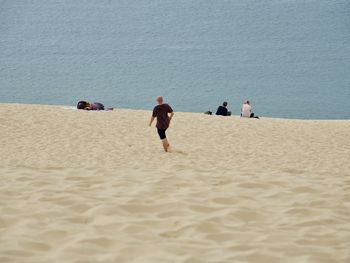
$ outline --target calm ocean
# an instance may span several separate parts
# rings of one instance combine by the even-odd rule
[[[156,95],[163,95],[176,111],[202,112],[216,109],[224,100],[228,101],[230,109],[236,116],[244,99],[250,99],[254,110],[260,116],[309,119],[350,119],[350,0],[324,0],[109,0],[52,0],[46,1],[38,0],[18,1],[0,1],[0,102],[74,105],[80,100],[99,101],[108,106],[139,109],[152,109]]]

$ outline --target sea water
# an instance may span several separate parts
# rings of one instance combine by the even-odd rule
[[[224,101],[228,101],[228,108],[237,116],[244,100],[250,99],[256,115],[274,117],[310,119],[350,119],[350,0],[140,0],[82,0],[78,1],[64,0],[39,0],[17,1],[0,1],[0,102],[75,105],[79,100],[98,101],[108,106],[139,109],[153,109],[156,95],[163,95],[176,111],[203,112],[209,110],[214,111]]]

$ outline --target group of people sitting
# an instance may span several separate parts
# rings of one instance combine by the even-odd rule
[[[100,110],[105,110],[105,107],[102,103],[96,102],[92,103],[85,101],[79,101],[77,105],[77,109],[86,110],[95,110],[99,111]],[[243,103],[241,110],[241,117],[254,118],[260,119],[259,118],[259,117],[254,115],[253,111],[252,113],[252,108],[249,100],[248,100]],[[216,115],[226,116],[230,116],[232,112],[228,110],[227,107],[228,104],[225,100],[222,105],[218,107],[217,112],[216,110]],[[209,111],[205,113],[210,115],[213,113]],[[113,108],[107,108],[106,110],[113,110]]]
[[[241,108],[241,117],[251,118],[255,118],[259,119],[259,117],[254,115],[253,111],[252,113],[252,108],[249,100],[248,100],[244,102]],[[231,113],[227,108],[228,103],[225,100],[222,105],[223,106],[219,106],[216,112],[216,115],[226,116],[230,116],[231,114]]]
[[[104,110],[113,110],[113,108],[111,107],[107,107],[109,108],[105,109],[105,107],[102,103],[96,102],[92,103],[85,101],[79,101],[77,105],[77,109],[86,110],[98,110],[96,111]]]

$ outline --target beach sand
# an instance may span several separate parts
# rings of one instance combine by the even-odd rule
[[[179,262],[183,263],[231,262],[350,262],[350,121],[318,121],[263,118],[259,120],[234,117],[223,117],[192,113],[176,113],[167,133],[171,147],[170,153],[164,153],[155,128],[148,126],[151,111],[118,109],[105,112],[78,111],[68,107],[10,104],[0,104],[0,262],[73,262]]]

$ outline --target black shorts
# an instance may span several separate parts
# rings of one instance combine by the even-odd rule
[[[157,129],[160,139],[162,140],[166,138],[166,134],[165,133],[166,129]]]

